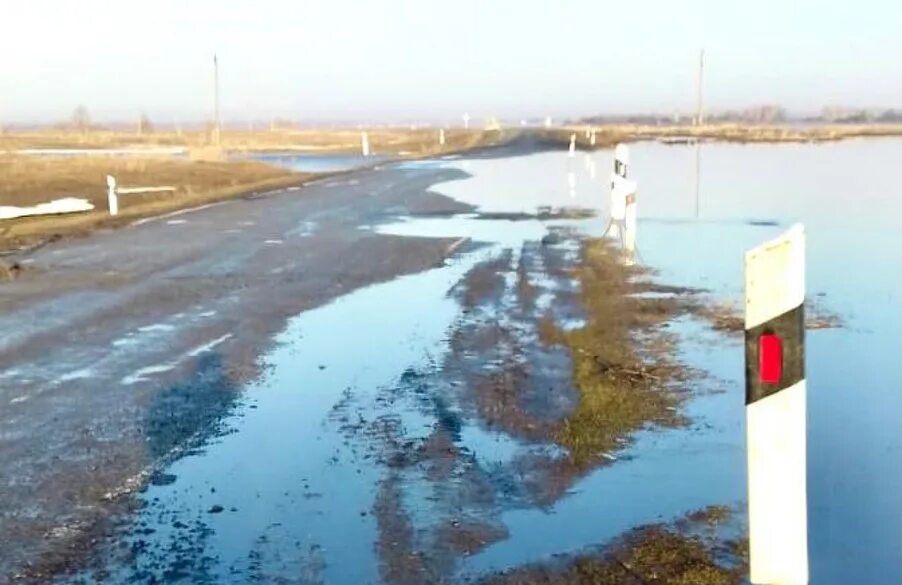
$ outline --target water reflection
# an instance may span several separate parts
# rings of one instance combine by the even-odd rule
[[[281,152],[250,155],[245,158],[259,161],[278,166],[297,172],[333,172],[353,169],[375,164],[386,159],[387,157],[369,153],[367,149],[367,154],[327,153],[301,153]]]
[[[809,293],[819,297],[848,323],[845,328],[810,332],[807,341],[807,368],[809,389],[808,468],[811,581],[819,583],[899,583],[902,579],[899,551],[902,547],[902,393],[902,371],[898,366],[898,348],[902,346],[902,286],[897,267],[902,265],[902,201],[899,197],[902,167],[888,162],[902,158],[902,140],[875,139],[823,144],[740,145],[711,143],[680,146],[644,143],[632,147],[633,176],[641,186],[643,207],[643,260],[668,283],[706,288],[723,299],[742,300],[742,259],[744,251],[778,233],[787,223],[804,220],[809,238],[807,276]],[[724,371],[724,385],[732,390],[742,388],[742,368]],[[693,171],[700,168],[701,149],[705,157],[704,182],[696,181]],[[723,346],[719,359],[733,361],[737,348]],[[700,212],[700,197],[705,197],[705,220],[693,220]],[[742,407],[738,394],[734,406]]]

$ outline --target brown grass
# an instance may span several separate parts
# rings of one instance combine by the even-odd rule
[[[93,131],[84,133],[73,131],[47,130],[28,133],[0,133],[0,205],[29,206],[66,196],[85,198],[93,202],[96,210],[88,213],[24,219],[0,222],[0,249],[23,247],[50,236],[79,234],[103,227],[114,227],[138,218],[237,196],[250,192],[300,184],[311,178],[310,174],[297,173],[252,161],[215,161],[222,156],[209,146],[209,138],[204,132],[135,134],[122,132]],[[413,158],[463,150],[492,144],[505,139],[505,135],[499,131],[451,130],[445,132],[445,145],[438,144],[438,130],[375,129],[367,131],[372,152],[400,158]],[[324,152],[360,151],[360,130],[279,130],[272,132],[223,132],[222,146],[228,152],[301,151]],[[188,147],[194,161],[161,156],[155,158],[73,157],[36,157],[14,154],[16,150],[28,148],[90,148],[167,147]],[[120,216],[111,219],[108,214],[105,177],[113,174],[121,186],[175,186],[177,192],[124,196],[120,200]]]
[[[22,149],[51,148],[75,148],[82,149],[144,147],[185,147],[193,150],[207,148],[212,144],[207,131],[176,132],[170,131],[141,134],[98,130],[86,132],[47,129],[27,132],[13,132],[0,134],[0,150],[14,151]],[[361,147],[361,130],[341,129],[276,129],[272,131],[251,130],[247,131],[231,130],[223,131],[221,139],[222,148],[229,152],[304,151],[317,152],[359,152]],[[446,143],[443,147],[438,143],[439,129],[370,128],[366,130],[372,153],[395,156],[418,156],[460,150],[493,143],[501,139],[504,133],[497,131],[451,129],[445,131]]]
[[[66,196],[86,198],[96,206],[94,211],[80,214],[40,217],[0,222],[0,247],[9,248],[22,246],[53,235],[68,235],[84,233],[100,227],[114,227],[137,218],[235,196],[244,193],[299,184],[311,177],[252,161],[218,162],[193,162],[177,159],[70,158],[38,158],[22,156],[0,156],[0,205],[28,206]],[[105,174],[114,174],[122,187],[174,185],[177,189],[174,193],[163,193],[126,195],[120,196],[120,215],[114,218],[108,215]]]

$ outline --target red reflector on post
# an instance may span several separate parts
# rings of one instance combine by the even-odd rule
[[[782,375],[782,341],[777,335],[769,334],[763,334],[759,339],[759,378],[761,382],[771,384],[776,384],[780,382]]]

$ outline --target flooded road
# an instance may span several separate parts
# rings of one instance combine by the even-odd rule
[[[364,248],[382,237],[437,242],[444,253],[387,282],[370,284],[290,318],[258,361],[260,375],[240,382],[240,393],[209,433],[155,472],[132,511],[122,513],[114,532],[92,549],[86,569],[57,581],[168,582],[414,583],[465,580],[605,543],[637,525],[673,520],[708,505],[743,505],[745,494],[744,399],[742,334],[715,331],[702,319],[687,314],[670,322],[673,359],[695,371],[677,408],[687,424],[647,423],[590,465],[574,467],[559,443],[542,434],[546,419],[571,411],[577,401],[568,352],[543,344],[537,318],[550,313],[563,328],[580,328],[585,316],[574,299],[578,288],[570,270],[579,263],[582,237],[601,235],[606,223],[611,152],[589,153],[546,152],[500,158],[464,158],[396,164],[377,187],[390,195],[403,178],[460,204],[418,207],[396,197],[350,222]],[[798,221],[805,221],[809,239],[808,296],[839,316],[844,326],[808,334],[810,539],[812,583],[898,582],[902,493],[899,296],[899,194],[902,172],[885,164],[902,156],[902,141],[878,140],[822,145],[760,146],[702,145],[698,217],[695,213],[694,147],[634,144],[630,176],[639,182],[638,262],[657,270],[656,282],[703,288],[718,302],[741,301],[743,251]],[[517,384],[535,386],[514,418],[468,393],[483,379],[497,380],[529,366]],[[271,237],[286,241],[302,227],[306,208]],[[315,234],[345,217],[319,206]],[[593,210],[597,217],[572,218],[559,209]],[[352,186],[369,193],[367,176]],[[241,338],[238,319],[230,332]],[[327,240],[330,247],[350,236]]]

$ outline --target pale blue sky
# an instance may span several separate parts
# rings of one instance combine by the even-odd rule
[[[280,116],[302,119],[458,119],[462,112],[511,118],[693,109],[697,49],[706,48],[706,104],[715,110],[778,101],[794,111],[814,111],[831,104],[902,107],[902,0],[751,0],[740,2],[704,0],[626,0],[618,3],[598,0],[528,1],[325,0],[320,2],[276,0],[2,0],[0,15],[0,122],[63,119],[81,102],[99,119],[131,119],[143,111],[159,122],[200,120],[210,115],[212,52],[220,54],[223,118],[234,120]]]

